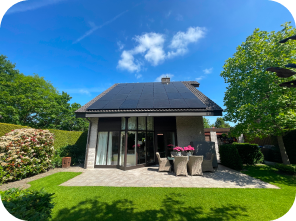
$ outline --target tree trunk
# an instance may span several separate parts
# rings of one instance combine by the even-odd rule
[[[290,164],[290,162],[288,156],[286,152],[285,147],[283,140],[283,136],[281,135],[279,136],[277,136],[277,138],[279,146],[280,151],[283,164],[287,164],[286,165]]]

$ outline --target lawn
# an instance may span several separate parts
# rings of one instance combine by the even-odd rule
[[[52,216],[54,220],[112,220],[121,221],[126,220],[130,221],[135,220],[149,220],[153,221],[160,220],[213,220],[217,221],[222,220],[274,220],[284,215],[291,207],[294,201],[296,192],[296,178],[291,176],[283,175],[278,174],[276,169],[264,165],[244,167],[247,171],[243,172],[254,177],[278,186],[282,189],[243,189],[199,188],[169,188],[125,187],[67,187],[58,185],[80,174],[73,172],[60,172],[38,180],[30,182],[32,189],[40,189],[44,187],[46,191],[55,193],[55,205]]]

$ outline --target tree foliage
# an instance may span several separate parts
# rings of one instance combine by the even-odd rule
[[[216,121],[214,125],[216,128],[230,128],[230,124],[224,121],[225,120],[221,117],[217,117]]]
[[[296,75],[286,79],[280,78],[274,73],[265,70],[269,67],[282,67],[289,63],[295,63],[296,47],[296,41],[289,41],[285,44],[278,43],[281,39],[296,35],[296,29],[286,23],[281,31],[275,32],[276,31],[269,32],[256,29],[251,36],[247,37],[246,41],[236,48],[237,50],[233,57],[228,59],[225,63],[224,70],[221,74],[227,84],[228,84],[224,99],[224,103],[226,107],[226,114],[224,119],[229,121],[238,122],[233,132],[237,135],[243,133],[247,134],[251,137],[262,137],[270,135],[282,136],[284,131],[289,130],[296,129],[296,114],[295,110],[296,104],[296,92],[295,88],[280,87],[279,84],[296,78]]]
[[[63,91],[61,95],[52,84],[36,74],[32,76],[26,76],[20,73],[10,61],[6,60],[6,56],[0,56],[0,87],[1,91],[0,96],[0,115],[2,115],[0,122],[24,125],[36,128],[50,128],[64,130],[87,130],[88,122],[84,119],[76,119],[74,111],[80,107],[80,104],[74,103],[70,104],[71,97]]]
[[[204,128],[209,128],[213,127],[213,124],[210,124],[210,123],[209,119],[208,119],[204,117],[203,118]]]

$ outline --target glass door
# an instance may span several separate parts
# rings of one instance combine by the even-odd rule
[[[176,145],[175,138],[175,132],[170,132],[166,131],[164,132],[160,132],[156,133],[157,137],[157,150],[162,158],[163,158],[167,157],[171,155],[170,153]]]

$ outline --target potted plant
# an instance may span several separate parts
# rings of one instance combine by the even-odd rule
[[[186,146],[188,147],[184,147],[184,151],[187,152],[187,156],[189,156],[193,155],[194,147],[193,147],[190,145]]]
[[[181,156],[181,152],[185,151],[184,150],[182,147],[178,147],[178,146],[172,149],[176,152],[177,152],[177,156]]]
[[[173,144],[168,144],[167,146],[169,150],[169,151],[173,150],[174,146]]]

